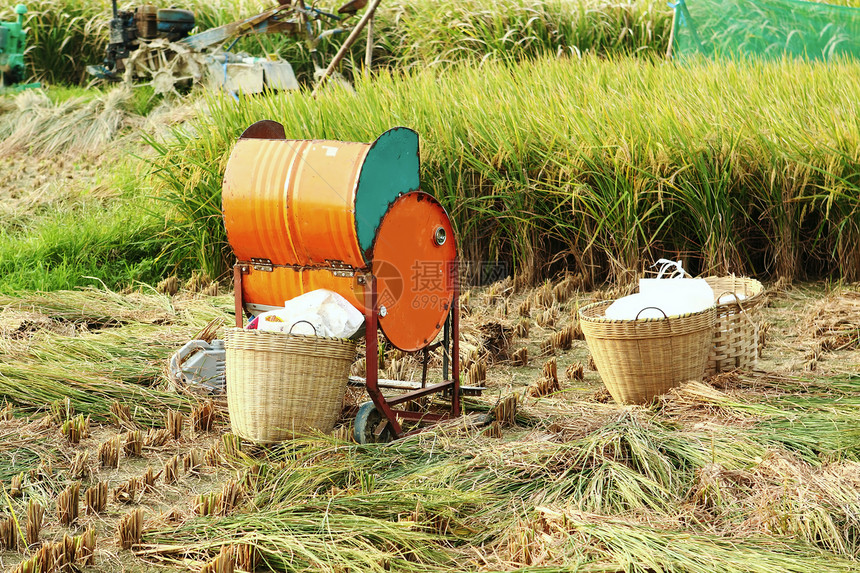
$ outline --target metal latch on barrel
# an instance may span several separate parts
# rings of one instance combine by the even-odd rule
[[[335,277],[351,277],[354,275],[355,271],[354,267],[340,260],[326,259],[326,262],[330,265],[330,270]]]
[[[269,272],[273,272],[273,264],[271,259],[261,258],[251,258],[251,264],[254,270],[258,271]]]

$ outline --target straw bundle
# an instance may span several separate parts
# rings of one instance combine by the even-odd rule
[[[105,468],[118,468],[119,455],[121,440],[119,435],[116,435],[99,445],[98,453],[101,466]]]
[[[511,363],[515,366],[526,366],[528,363],[528,350],[525,346],[514,351],[511,356]]]
[[[57,520],[63,525],[71,525],[77,520],[79,513],[80,489],[81,485],[80,482],[75,482],[62,491],[58,497],[56,503]]]
[[[84,500],[85,512],[88,515],[96,515],[104,512],[107,506],[108,500],[108,483],[100,481],[85,490],[85,502]]]
[[[580,362],[574,362],[569,365],[566,370],[566,375],[568,380],[575,381],[584,381],[584,365]]]
[[[198,432],[207,432],[212,430],[215,416],[215,406],[213,400],[207,400],[207,401],[193,408],[191,414],[191,426],[193,431]]]
[[[27,522],[25,539],[28,546],[34,546],[39,543],[39,535],[42,527],[45,512],[44,507],[32,499],[28,502],[27,511]]]
[[[143,531],[143,510],[139,508],[124,515],[119,523],[117,533],[119,544],[123,549],[131,549],[140,544]]]
[[[18,549],[19,541],[19,534],[16,519],[12,516],[0,520],[0,550],[16,551]]]
[[[133,430],[125,433],[123,443],[123,452],[126,457],[141,457],[143,444],[142,435],[140,430]]]

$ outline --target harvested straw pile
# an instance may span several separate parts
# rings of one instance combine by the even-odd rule
[[[843,350],[852,350],[860,347],[860,292],[850,291],[840,291],[828,295],[810,308],[798,326],[798,334],[816,344],[822,353]]]
[[[104,95],[90,99],[82,98],[70,99],[55,105],[42,91],[28,90],[15,97],[15,109],[0,116],[0,156],[22,151],[43,156],[54,156],[64,153],[80,155],[97,155],[105,150],[107,146],[119,133],[122,128],[130,125],[131,117],[121,106],[131,97],[131,90],[124,86],[112,90]]]
[[[68,399],[73,409],[95,422],[110,420],[122,428],[133,431],[139,423],[160,422],[165,409],[190,411],[192,402],[185,397],[159,388],[168,386],[164,375],[164,363],[174,351],[216,318],[224,319],[226,308],[218,307],[217,299],[197,299],[171,300],[163,295],[134,293],[123,295],[106,290],[84,289],[57,293],[53,295],[38,293],[17,297],[0,297],[4,323],[14,324],[17,313],[42,316],[45,324],[67,324],[72,328],[57,336],[55,329],[34,331],[25,338],[3,338],[0,347],[0,396],[25,412],[32,412],[63,399]]]
[[[478,327],[482,337],[481,346],[486,353],[487,358],[489,363],[508,360],[510,356],[510,347],[511,336],[510,329],[497,322],[488,322]]]

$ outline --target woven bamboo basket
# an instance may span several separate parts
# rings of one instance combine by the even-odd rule
[[[715,302],[721,297],[727,294],[744,295],[744,299],[716,305],[716,323],[714,328],[712,348],[710,352],[706,371],[708,375],[738,369],[754,368],[758,357],[758,325],[754,319],[755,310],[760,306],[764,299],[762,295],[764,290],[760,282],[751,278],[737,277],[733,275],[722,277],[705,277],[714,292]]]
[[[355,342],[350,340],[230,328],[225,336],[226,358],[226,383],[228,407],[232,431],[240,437],[260,443],[274,443],[314,430],[330,433],[341,409],[351,364],[355,355]]]
[[[685,382],[702,380],[704,374],[716,317],[714,307],[695,313],[656,319],[614,320],[605,318],[605,310],[614,301],[604,301],[587,305],[579,311],[581,327],[599,373],[608,390],[617,403],[647,403],[655,397]]]

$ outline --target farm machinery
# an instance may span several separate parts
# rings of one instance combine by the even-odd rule
[[[109,23],[110,39],[103,65],[88,67],[88,72],[98,78],[138,85],[151,85],[156,93],[174,92],[178,86],[205,81],[211,86],[246,93],[258,93],[266,89],[297,89],[299,84],[289,62],[256,57],[230,51],[240,38],[248,36],[281,33],[304,39],[316,71],[322,72],[322,62],[317,47],[324,38],[350,31],[344,23],[357,12],[356,5],[365,6],[363,0],[353,0],[333,14],[305,4],[303,0],[280,0],[280,4],[251,17],[191,35],[196,23],[193,11],[173,8],[163,10],[147,4],[131,10],[117,10],[117,0],[113,0],[113,17]]]
[[[23,81],[27,75],[24,57],[27,33],[24,27],[24,16],[27,12],[27,7],[19,3],[14,10],[18,20],[14,22],[0,22],[0,90],[10,87]],[[29,84],[27,85],[17,85],[16,89],[38,86],[40,84]]]

